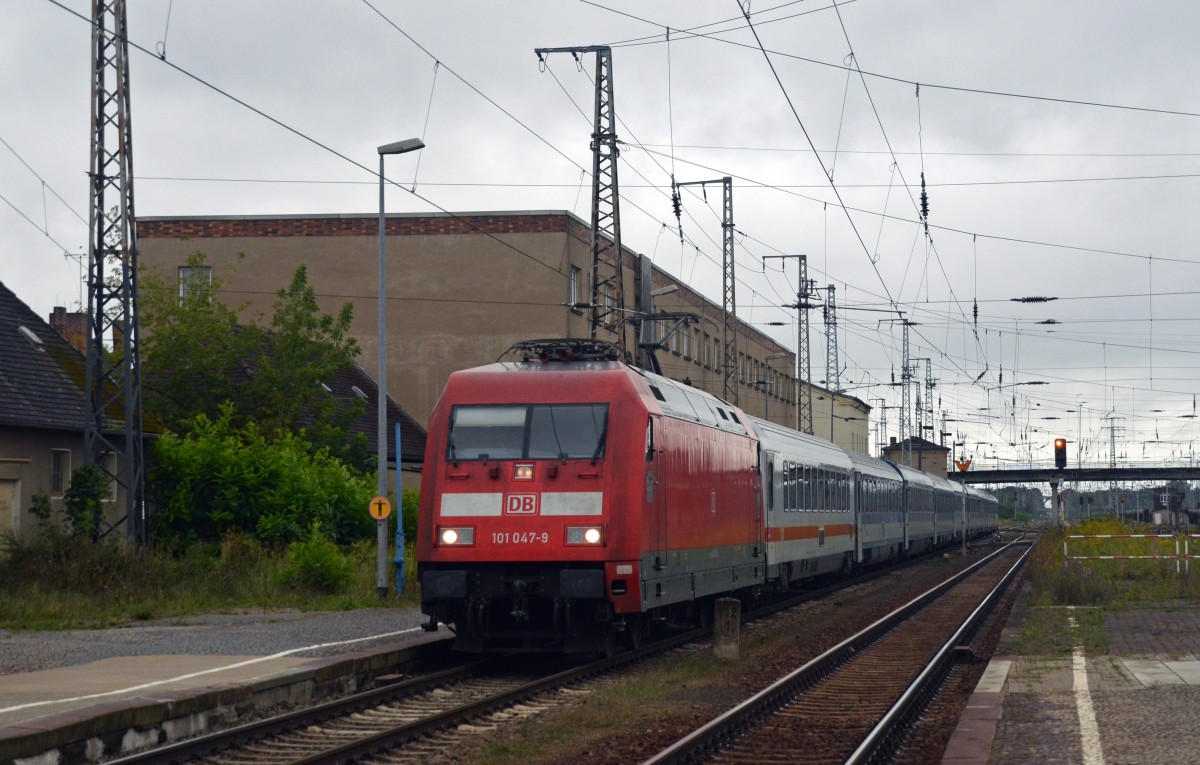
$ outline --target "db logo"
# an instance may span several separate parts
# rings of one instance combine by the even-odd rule
[[[521,515],[536,515],[538,512],[538,494],[506,494],[505,510],[506,514]]]

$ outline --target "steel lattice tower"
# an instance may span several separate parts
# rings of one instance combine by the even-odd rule
[[[808,277],[806,255],[800,255],[798,260],[799,268],[798,317],[798,346],[797,353],[800,370],[798,384],[798,409],[799,431],[808,434],[813,434],[813,405],[808,310],[812,308],[813,284]]]
[[[736,293],[734,250],[734,226],[732,208],[732,178],[727,176],[722,178],[723,200],[723,216],[722,220],[723,240],[723,340],[725,365],[724,374],[724,392],[726,399],[737,405],[739,398],[736,370],[738,358],[737,345]]]
[[[137,248],[134,211],[132,142],[126,9],[124,0],[93,0],[90,214],[88,326],[84,446],[85,460],[100,467],[118,485],[124,500],[124,524],[127,538],[140,544],[146,540],[146,520],[144,502],[144,454],[139,330],[137,302]]]
[[[596,53],[594,130],[590,146],[592,151],[591,264],[590,338],[599,338],[603,329],[616,334],[616,343],[623,353],[627,350],[626,336],[623,264],[620,228],[619,193],[617,165],[619,150],[617,143],[611,47],[606,46],[535,48],[540,61],[549,53],[562,52],[573,54],[577,61],[580,54]]]
[[[933,391],[937,383],[932,376],[931,358],[925,357],[925,410],[922,416],[922,428],[921,437],[924,438],[924,430],[932,431],[935,427]],[[923,423],[927,420],[927,424]]]
[[[722,293],[723,297],[722,324],[723,372],[723,398],[736,405],[739,397],[736,304],[736,293],[734,247],[734,228],[732,198],[732,178],[727,176],[717,180],[696,181],[676,183],[675,188],[690,186],[705,186],[710,183],[722,183],[723,277]]]
[[[910,382],[912,377],[909,354],[910,352],[909,333],[910,322],[904,320],[903,325],[902,354],[902,400],[900,416],[900,435],[905,461],[911,465],[911,411]]]
[[[827,369],[826,382],[831,392],[837,392],[840,388],[840,367],[838,355],[836,307],[835,298],[835,285],[830,284],[826,286],[827,295],[824,309],[824,321],[826,329],[827,343],[826,365]]]

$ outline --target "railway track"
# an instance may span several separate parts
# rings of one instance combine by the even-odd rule
[[[645,761],[644,765],[666,765],[670,763],[852,763],[887,762],[903,742],[903,735],[927,703],[961,651],[1023,563],[1028,549],[1010,545],[881,619]]]
[[[563,700],[572,700],[580,692],[572,688],[585,680],[703,637],[709,630],[690,630],[619,655],[580,664],[557,658],[497,656],[398,682],[308,708],[109,761],[107,765],[331,765],[377,757],[389,763],[420,762],[462,734],[472,722],[485,729],[489,714],[516,719],[538,708],[556,703],[553,691]]]
[[[386,685],[345,698],[110,761],[108,765],[330,765],[367,760],[392,764],[423,762],[462,743],[462,739],[561,703],[575,703],[590,679],[707,636],[710,630],[699,629],[678,633],[611,658],[572,664],[559,659],[499,657],[478,661]],[[841,584],[806,592],[748,613],[747,619],[767,614],[836,592],[847,585],[871,580],[885,572],[874,572]]]

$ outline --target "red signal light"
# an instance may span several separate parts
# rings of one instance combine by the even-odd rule
[[[1057,438],[1054,442],[1054,450],[1055,466],[1058,470],[1066,468],[1067,462],[1067,454],[1066,450],[1067,442],[1065,438]]]

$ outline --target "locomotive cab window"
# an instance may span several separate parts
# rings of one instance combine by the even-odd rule
[[[452,408],[446,458],[452,460],[571,459],[598,459],[604,457],[607,427],[608,406],[604,404],[533,405],[460,405]]]

